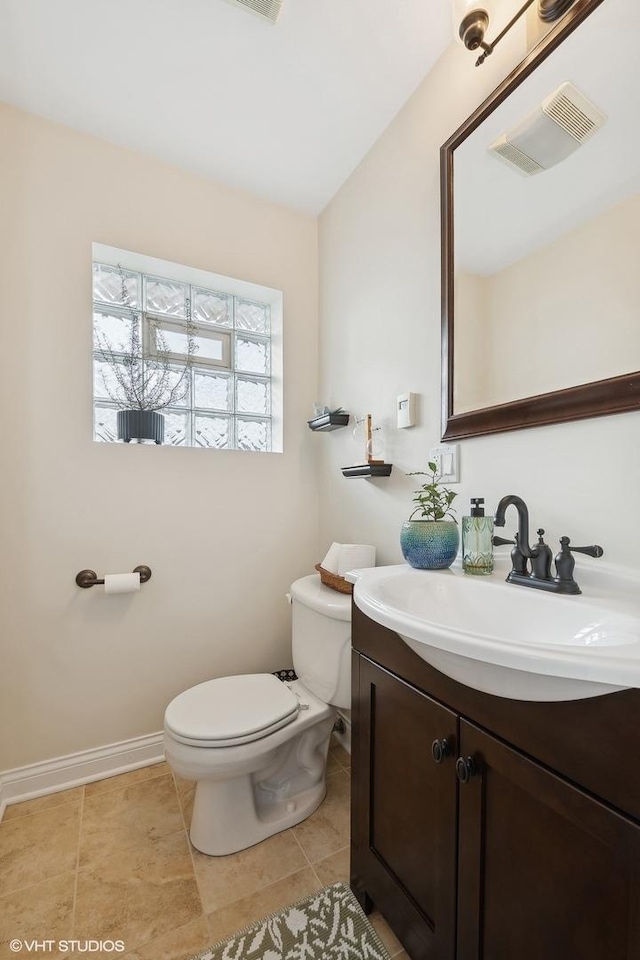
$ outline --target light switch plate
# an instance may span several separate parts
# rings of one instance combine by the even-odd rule
[[[436,462],[441,482],[450,484],[459,482],[459,444],[441,444],[430,449],[429,454],[429,461]]]

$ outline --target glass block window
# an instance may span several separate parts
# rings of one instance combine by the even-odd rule
[[[123,250],[123,259],[115,264],[93,259],[93,320],[94,440],[102,442],[118,442],[117,413],[119,409],[146,408],[149,395],[154,397],[151,406],[164,415],[164,444],[260,452],[271,452],[273,436],[272,303],[238,293],[239,281],[229,281],[229,289],[224,289],[224,278],[215,277],[216,284],[191,282],[196,271],[185,268],[183,279],[161,275],[161,271],[132,270]]]

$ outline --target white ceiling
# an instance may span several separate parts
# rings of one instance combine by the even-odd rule
[[[110,141],[150,154],[192,171],[303,211],[318,213],[354,169],[445,48],[451,37],[450,0],[286,0],[276,26],[222,0],[0,0],[0,100]]]

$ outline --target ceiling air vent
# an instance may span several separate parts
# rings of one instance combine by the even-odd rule
[[[497,139],[489,148],[492,153],[524,175],[531,176],[550,168],[566,158],[591,137],[606,122],[606,116],[571,83],[565,82],[555,91],[529,116],[510,131]]]
[[[490,148],[493,152],[512,165],[514,165],[525,174],[530,176],[540,172],[544,169],[541,165],[520,150],[503,135]]]
[[[284,0],[226,0],[231,4],[254,13],[267,20],[276,24],[283,6]]]
[[[567,82],[561,86],[543,102],[542,107],[545,113],[568,133],[581,143],[590,138],[603,124],[606,118],[604,114],[573,85]]]

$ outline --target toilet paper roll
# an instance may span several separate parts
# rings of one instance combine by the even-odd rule
[[[376,549],[374,545],[358,544],[342,544],[340,548],[340,553],[337,572],[339,576],[344,577],[346,573],[354,569],[375,566]]]
[[[134,573],[106,574],[104,578],[104,590],[106,594],[111,594],[132,593],[140,590],[140,572]]]
[[[321,564],[324,569],[334,574],[338,574],[338,569],[341,549],[343,545],[333,542]]]

